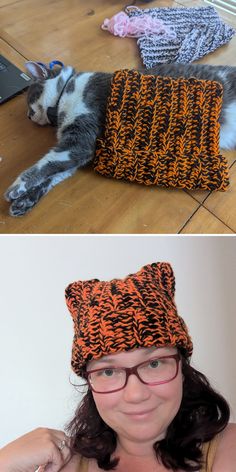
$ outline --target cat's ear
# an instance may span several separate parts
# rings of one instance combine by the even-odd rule
[[[45,79],[49,77],[49,73],[47,69],[43,64],[33,61],[29,61],[25,63],[25,65],[26,69],[32,78]]]

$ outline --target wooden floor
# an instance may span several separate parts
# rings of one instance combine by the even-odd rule
[[[29,121],[26,116],[25,95],[21,95],[0,106],[0,233],[6,233],[153,233],[225,233],[232,234],[236,232],[236,151],[226,152],[230,167],[231,186],[227,192],[211,192],[170,190],[117,181],[95,174],[92,168],[83,169],[51,191],[29,214],[20,218],[13,218],[8,215],[9,204],[3,200],[3,193],[19,173],[37,161],[55,142],[55,131],[52,127],[41,128]],[[120,68],[132,68],[141,65],[139,54],[135,39],[115,37],[101,30],[100,26],[105,18],[110,17],[124,8],[128,2],[117,0],[31,0],[0,0],[0,21],[1,29],[0,49],[3,54],[23,69],[25,60],[33,59],[43,62],[58,59],[83,71],[113,71]],[[201,62],[213,64],[227,64],[236,65],[236,36],[230,43],[204,58]],[[157,0],[152,2],[152,6],[190,6],[209,5],[200,1],[179,0]],[[236,26],[236,17],[219,10],[219,14],[230,24]]]

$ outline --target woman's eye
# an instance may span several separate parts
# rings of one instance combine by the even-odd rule
[[[95,372],[94,375],[96,377],[109,377],[113,376],[115,372],[114,373],[114,369],[110,368],[105,368],[107,369],[102,369]]]
[[[159,367],[160,363],[160,361],[158,360],[151,360],[149,363],[149,364],[151,368],[155,368]]]
[[[104,371],[103,369],[103,374],[108,377],[111,377],[114,373],[114,369],[105,369]]]

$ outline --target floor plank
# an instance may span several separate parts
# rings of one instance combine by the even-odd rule
[[[0,0],[0,8],[6,7],[10,5],[15,5],[13,4],[18,3],[22,1],[23,0]]]
[[[180,234],[186,234],[190,233],[201,234],[234,234],[235,232],[230,229],[211,213],[203,207],[200,207],[185,226],[180,232]]]

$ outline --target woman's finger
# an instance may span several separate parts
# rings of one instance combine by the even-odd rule
[[[38,472],[58,472],[63,466],[69,462],[72,456],[70,446],[71,442],[70,438],[61,432],[53,430],[53,444],[51,453],[50,458],[47,464],[41,465],[37,471]]]
[[[69,462],[72,456],[70,447],[71,439],[65,435],[66,434],[62,431],[46,428],[37,428],[35,432],[44,438],[45,446],[45,450],[48,449],[48,458],[47,462],[35,464],[34,469],[33,467],[32,472],[57,472],[61,470],[63,466]]]

